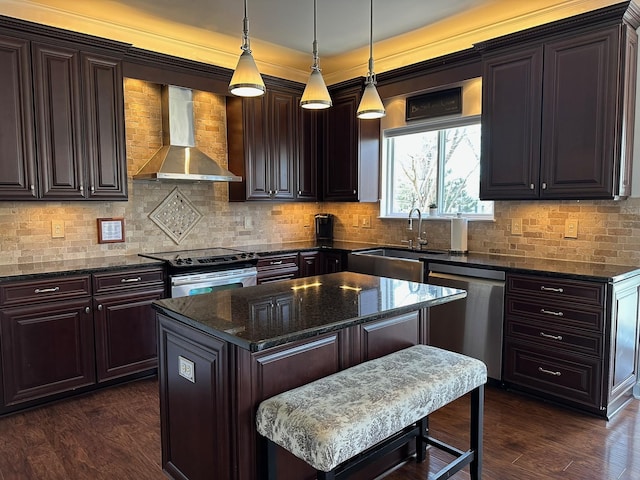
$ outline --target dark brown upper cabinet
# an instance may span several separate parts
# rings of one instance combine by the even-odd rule
[[[482,147],[480,198],[487,200],[568,199],[612,199],[628,196],[630,192],[630,173],[633,138],[637,44],[636,25],[629,25],[622,17],[626,10],[622,3],[613,8],[555,23],[543,28],[498,39],[480,47],[484,49],[483,66]],[[530,41],[536,32],[543,32],[544,37]]]
[[[1,19],[0,27],[0,101],[7,106],[5,115],[0,118],[0,154],[2,158],[0,169],[0,200],[127,200],[127,180],[125,146],[123,81],[120,52],[90,48],[78,42],[77,34],[69,41],[42,36],[36,26],[32,32],[29,24]],[[15,24],[15,29],[8,28],[4,23]]]
[[[326,111],[324,127],[324,150],[322,167],[323,181],[323,200],[328,201],[349,201],[376,202],[378,198],[379,158],[380,142],[380,120],[359,120],[356,115],[363,88],[362,79],[331,90],[333,106]]]
[[[227,97],[227,126],[229,158],[229,170],[242,177],[242,182],[233,182],[229,184],[229,200],[234,201],[257,200],[317,200],[316,186],[317,168],[314,145],[316,141],[315,122],[309,114],[314,112],[305,112],[298,106],[303,87],[297,84],[289,85],[280,80],[277,84],[267,84],[267,90],[264,96],[252,98]]]

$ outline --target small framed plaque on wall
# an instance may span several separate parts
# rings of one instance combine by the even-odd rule
[[[462,113],[462,102],[461,87],[454,88],[432,92],[412,97],[407,98],[406,103],[406,121],[422,119],[427,119],[435,117]]]
[[[107,243],[116,243],[125,241],[124,226],[124,218],[97,218],[98,234],[98,243],[102,244]]]

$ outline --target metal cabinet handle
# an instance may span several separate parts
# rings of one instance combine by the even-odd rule
[[[557,293],[562,293],[564,292],[563,288],[558,288],[542,286],[540,288],[541,291],[549,291]]]
[[[270,265],[280,265],[284,262],[281,260],[279,261],[272,261],[271,260]]]
[[[540,311],[541,313],[556,316],[561,317],[564,315],[563,312],[560,311],[558,312],[547,310],[543,308],[541,308]]]
[[[60,288],[57,285],[56,287],[50,288],[45,288],[41,289],[37,288],[34,290],[34,293],[38,294],[43,293],[51,293],[59,291]]]
[[[302,195],[302,191],[300,189],[298,192],[298,195]]]
[[[35,185],[33,184],[30,185],[30,189],[33,193],[35,190]]]
[[[80,193],[84,193],[84,189],[83,185],[80,185],[79,188]]]
[[[121,283],[129,283],[138,282],[142,280],[141,277],[137,277],[133,278],[121,279]]]
[[[561,372],[557,371],[553,371],[542,368],[543,367],[538,367],[538,370],[539,372],[558,377],[561,376]]]
[[[91,312],[91,311],[90,307],[86,307],[85,309],[85,313],[87,313],[87,314]]]
[[[529,190],[533,190],[535,189],[535,185],[532,183],[531,183],[529,188],[531,189]]]
[[[544,181],[542,184],[542,189],[545,190],[547,189],[547,185]]]
[[[91,184],[90,190],[93,194],[95,191],[95,187],[92,185]]]
[[[357,193],[357,192],[354,188],[353,193],[355,196]]]
[[[540,336],[545,338],[554,339],[552,340],[562,341],[563,339],[564,338],[560,335],[553,335],[547,334],[543,332],[540,332]]]
[[[101,305],[100,303],[97,307],[98,311],[102,311],[103,309],[102,303]]]

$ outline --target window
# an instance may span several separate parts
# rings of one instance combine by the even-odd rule
[[[383,136],[384,145],[381,213],[382,217],[406,216],[412,208],[417,207],[424,213],[428,212],[430,204],[437,205],[439,215],[455,216],[458,212],[469,218],[493,218],[493,202],[479,200],[480,148],[480,116],[471,116],[457,119],[426,123],[385,130]]]

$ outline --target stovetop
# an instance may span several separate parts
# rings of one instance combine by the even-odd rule
[[[139,255],[146,257],[167,262],[171,266],[175,268],[196,267],[216,267],[222,265],[229,265],[237,263],[255,263],[258,257],[255,252],[250,252],[234,249],[218,247],[212,248],[200,249],[142,254]]]

